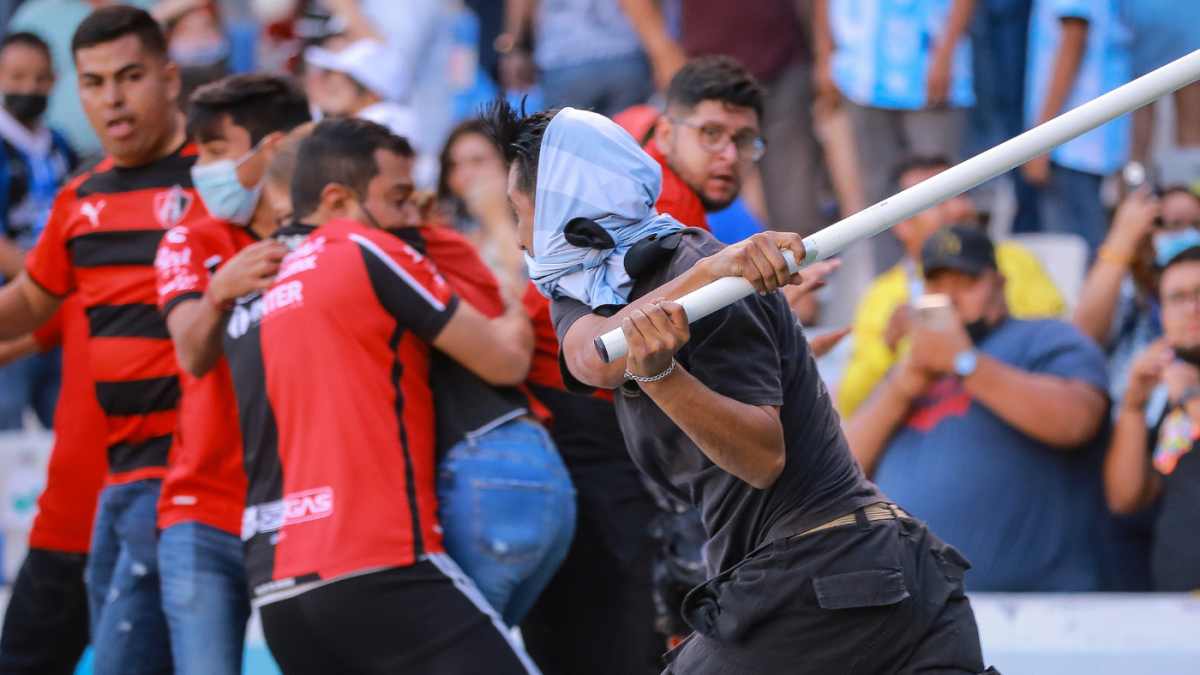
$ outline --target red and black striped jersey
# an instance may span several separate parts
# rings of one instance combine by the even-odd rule
[[[277,536],[273,576],[278,590],[309,581],[329,580],[360,571],[411,564],[427,553],[442,552],[434,486],[434,413],[429,380],[430,342],[439,334],[456,310],[458,299],[430,261],[393,235],[347,220],[335,220],[317,229],[286,258],[274,284],[262,299],[260,337],[268,396],[278,427],[284,520]]]
[[[108,433],[106,443],[111,484],[164,476],[176,425],[180,389],[177,363],[167,327],[157,308],[157,289],[154,263],[159,243],[167,229],[209,217],[192,185],[190,171],[197,155],[194,147],[187,144],[174,153],[143,166],[128,168],[116,167],[110,157],[72,181],[57,196],[43,234],[25,262],[30,278],[49,292],[62,297],[77,290],[88,320],[91,365],[97,400],[106,416]]]
[[[159,528],[164,529],[183,522],[199,522],[235,535],[240,534],[247,482],[242,456],[242,440],[232,376],[227,360],[223,354],[205,376],[198,378],[180,370],[181,400],[175,443],[159,500]],[[201,298],[213,274],[244,248],[255,242],[256,238],[245,228],[211,218],[169,230],[160,244],[156,260],[158,275],[158,303],[165,318],[181,302]]]

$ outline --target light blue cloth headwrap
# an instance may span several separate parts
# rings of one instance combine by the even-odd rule
[[[662,169],[623,128],[600,114],[568,108],[561,110],[547,127],[542,140],[537,179],[532,255],[526,254],[530,277],[545,297],[571,297],[595,308],[605,305],[625,305],[634,282],[625,271],[624,258],[632,245],[653,234],[665,235],[685,227],[671,216],[658,214],[654,206],[662,187]],[[595,221],[613,238],[616,247],[604,250],[577,247],[566,240],[563,227],[580,216]]]

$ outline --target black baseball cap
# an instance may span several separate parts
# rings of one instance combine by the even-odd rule
[[[939,269],[950,269],[977,277],[987,270],[997,270],[997,266],[994,246],[983,229],[977,225],[959,224],[938,231],[925,242],[921,250],[921,262],[925,276]]]

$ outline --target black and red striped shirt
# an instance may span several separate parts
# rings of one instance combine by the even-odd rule
[[[276,538],[273,578],[279,589],[310,581],[328,580],[371,569],[409,565],[428,553],[442,552],[434,488],[434,414],[429,379],[430,342],[442,331],[459,302],[431,262],[396,237],[353,221],[335,220],[317,229],[286,258],[274,285],[262,298],[260,336],[267,393],[278,430],[278,452],[282,474],[282,524]]]
[[[161,239],[167,229],[209,217],[192,185],[190,171],[197,154],[194,147],[186,144],[174,153],[143,166],[128,168],[116,167],[110,157],[70,182],[57,196],[43,234],[25,262],[30,278],[50,293],[63,296],[77,290],[88,320],[91,367],[97,398],[107,422],[107,448],[110,484],[149,478],[161,478],[165,473],[177,420],[180,391],[177,360],[165,321],[158,311],[155,257]]]

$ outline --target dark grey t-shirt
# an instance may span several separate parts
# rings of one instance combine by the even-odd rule
[[[885,498],[860,470],[840,430],[840,422],[800,326],[781,292],[762,297],[755,294],[692,324],[690,341],[676,355],[677,362],[706,386],[720,394],[745,404],[779,406],[786,447],[785,467],[777,480],[765,490],[757,489],[715,465],[648,396],[643,395],[630,381],[614,392],[618,419],[633,460],[648,477],[700,511],[710,540],[707,548],[710,576],[725,570],[759,547],[775,539],[797,534]],[[679,238],[672,257],[637,280],[630,299],[641,297],[691,268],[697,261],[724,248],[707,232],[690,228],[667,239]],[[552,315],[560,342],[573,322],[592,311],[587,305],[565,297],[552,302]],[[562,367],[569,388],[582,386]]]

